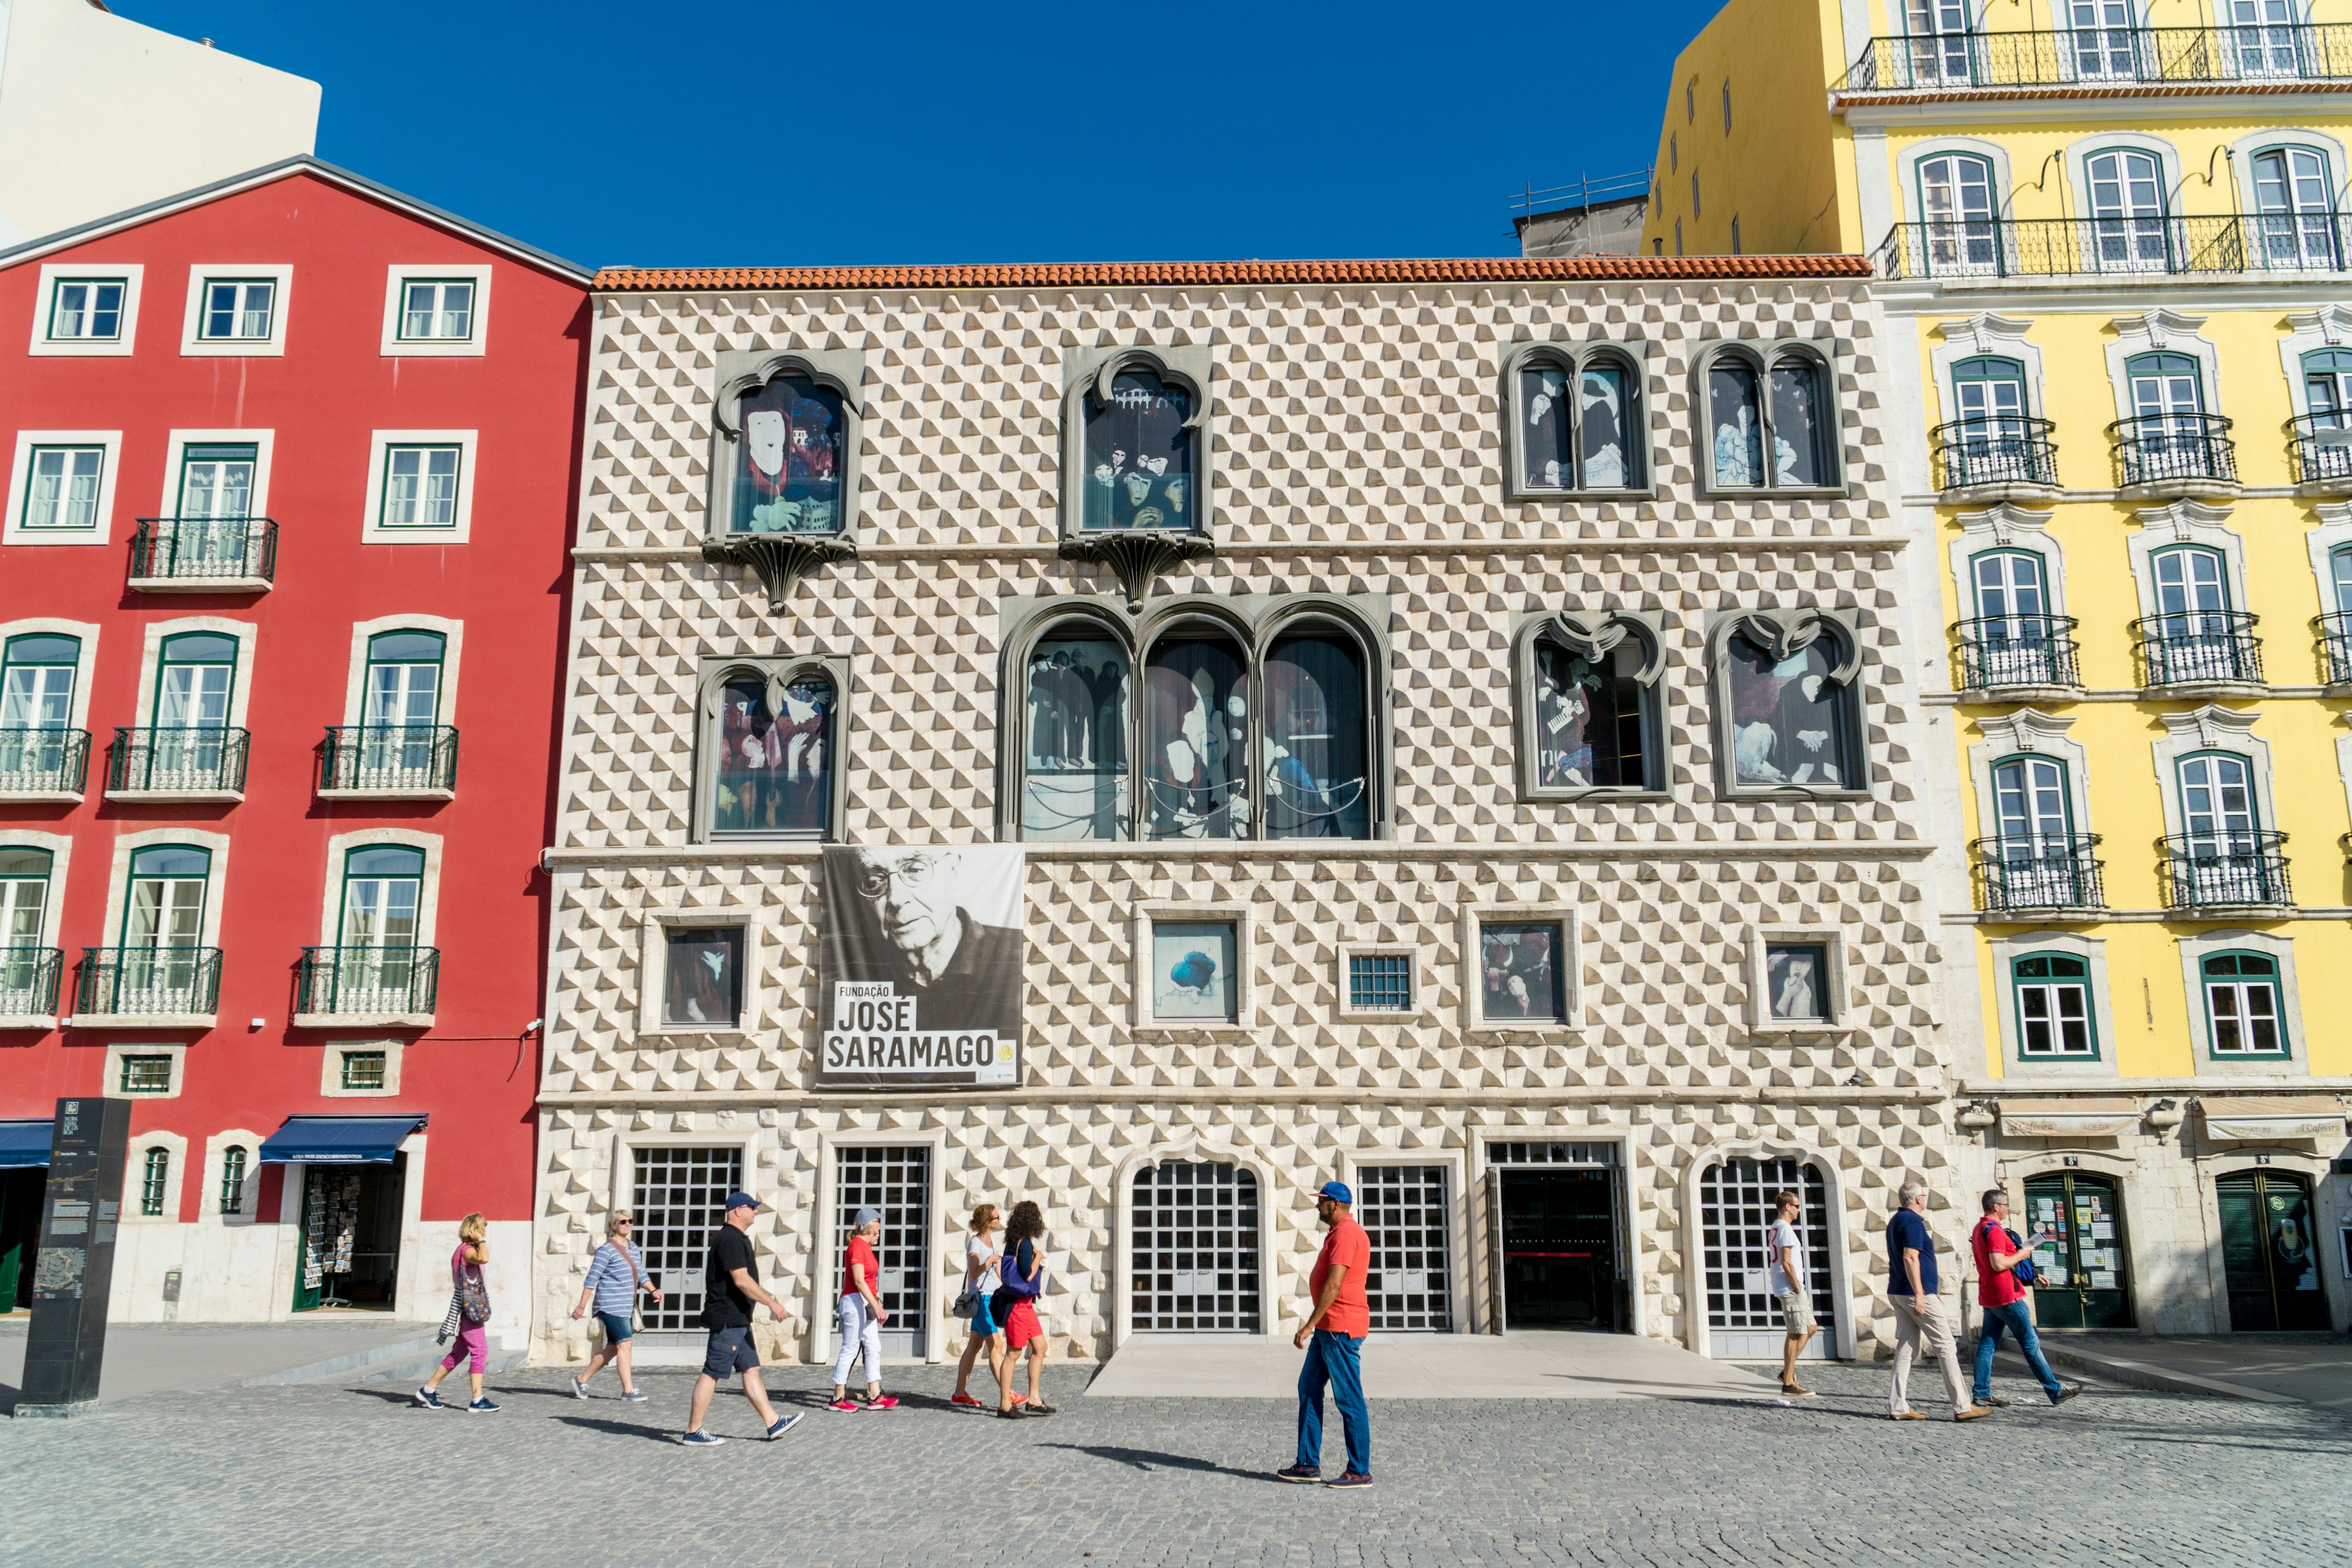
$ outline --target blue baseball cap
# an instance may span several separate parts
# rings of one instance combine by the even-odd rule
[[[1319,1198],[1329,1200],[1352,1206],[1352,1193],[1345,1184],[1334,1181],[1323,1184],[1315,1194]]]
[[[724,1205],[725,1211],[730,1213],[739,1208],[749,1207],[756,1210],[762,1206],[759,1201],[746,1193],[737,1191],[729,1195]]]

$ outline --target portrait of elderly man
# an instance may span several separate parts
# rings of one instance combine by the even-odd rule
[[[1024,947],[1019,921],[1022,862],[1018,852],[989,847],[860,847],[827,852],[827,915],[836,923],[828,935],[839,944],[833,979],[850,982],[889,981],[898,995],[916,1000],[915,1026],[921,1031],[989,1029],[1006,1034],[1018,1032]]]

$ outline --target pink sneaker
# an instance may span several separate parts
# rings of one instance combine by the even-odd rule
[[[859,1404],[855,1400],[845,1396],[828,1403],[826,1407],[832,1411],[845,1413],[856,1412],[860,1407]]]
[[[859,1407],[870,1411],[885,1411],[897,1408],[900,1402],[894,1396],[883,1394],[863,1401]]]
[[[978,1409],[984,1408],[977,1399],[966,1394],[957,1394],[951,1396],[950,1403],[954,1407]]]

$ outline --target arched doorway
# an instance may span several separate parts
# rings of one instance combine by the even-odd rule
[[[2294,1173],[2255,1170],[2221,1174],[2216,1181],[2231,1325],[2232,1331],[2326,1330],[2329,1318],[2318,1274],[2320,1248],[2314,1234],[2310,1182]]]
[[[1134,1179],[1131,1207],[1133,1245],[1129,1260],[1130,1321],[1134,1331],[1261,1332],[1259,1185],[1254,1173],[1234,1163],[1169,1161],[1139,1169]]]
[[[2133,1326],[2132,1292],[2125,1218],[2116,1184],[2111,1178],[2069,1171],[2033,1177],[2025,1182],[2024,1237],[2032,1252],[2035,1272],[2034,1317],[2042,1328],[2126,1328]]]
[[[1805,1359],[1835,1359],[1838,1352],[1831,1242],[1836,1233],[1824,1179],[1819,1167],[1792,1158],[1765,1159],[1737,1158],[1706,1167],[1699,1179],[1699,1213],[1710,1351],[1718,1359],[1772,1359],[1780,1356],[1787,1336],[1779,1306],[1769,1289],[1769,1237],[1780,1192],[1794,1190],[1802,1199],[1802,1208],[1797,1226],[1808,1289],[1821,1331],[1806,1347]]]

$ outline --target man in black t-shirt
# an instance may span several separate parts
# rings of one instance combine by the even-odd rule
[[[746,1394],[760,1416],[769,1439],[779,1437],[802,1418],[800,1412],[779,1417],[766,1396],[751,1333],[752,1304],[763,1304],[779,1322],[786,1317],[784,1308],[758,1283],[754,1251],[746,1233],[761,1205],[749,1195],[737,1191],[727,1198],[724,1225],[714,1234],[707,1258],[703,1322],[709,1332],[704,1366],[693,1390],[689,1426],[679,1440],[688,1447],[715,1446],[726,1440],[702,1429],[719,1379],[733,1372],[741,1373]]]

